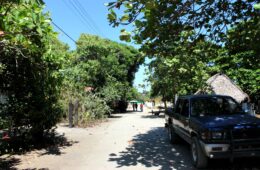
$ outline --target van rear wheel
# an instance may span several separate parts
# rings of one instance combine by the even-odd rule
[[[175,144],[173,143],[178,143],[180,139],[179,138],[179,137],[175,132],[172,126],[172,124],[169,124],[168,127],[168,135],[170,143]]]

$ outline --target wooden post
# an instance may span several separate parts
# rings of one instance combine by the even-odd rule
[[[79,100],[77,99],[74,105],[74,109],[75,123],[76,127],[78,124],[78,112],[79,104]]]
[[[69,121],[69,127],[72,128],[73,126],[73,114],[74,106],[71,100],[69,102],[68,114],[70,115],[68,115]]]

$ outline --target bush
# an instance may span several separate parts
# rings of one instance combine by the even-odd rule
[[[110,115],[111,111],[110,107],[109,107],[103,99],[93,94],[84,94],[86,95],[82,96],[80,100],[81,110],[79,113],[79,124],[81,125],[85,125],[90,121],[92,121],[98,119],[103,119],[107,117],[107,115]]]
[[[56,34],[54,33],[50,24],[50,19],[47,13],[43,13],[43,5],[36,0],[26,1],[28,0],[22,0],[13,3],[7,2],[3,2],[0,7],[0,13],[8,12],[8,15],[3,15],[0,19],[1,30],[4,34],[0,36],[0,90],[6,94],[7,101],[0,110],[0,127],[6,127],[11,128],[16,127],[29,126],[33,134],[41,135],[44,131],[49,129],[56,124],[60,117],[61,113],[60,107],[57,103],[59,95],[59,87],[62,80],[55,74],[60,67],[60,64],[52,53],[51,45],[53,45],[50,41],[56,38]]]

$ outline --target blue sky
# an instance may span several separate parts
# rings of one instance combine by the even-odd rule
[[[115,28],[111,27],[107,20],[107,15],[108,11],[106,6],[104,4],[110,1],[108,0],[50,0],[44,0],[46,6],[45,10],[49,12],[53,22],[63,29],[65,32],[75,40],[77,40],[81,33],[85,33],[97,35],[103,38],[107,38],[118,42],[123,43],[125,42],[120,41],[119,38],[120,31],[123,27]],[[139,70],[136,74],[136,77],[134,82],[134,86],[138,86],[138,84],[143,84],[146,77],[144,73],[145,67],[142,65]],[[59,34],[59,39],[64,42],[68,44],[71,48],[71,49],[75,49],[75,43],[68,38],[67,36],[57,29],[54,29],[61,34]],[[85,10],[84,19],[82,17],[75,9],[76,4],[81,5],[81,11]],[[132,45],[138,48],[138,46],[132,43],[128,45]],[[80,11],[80,9],[77,10]]]

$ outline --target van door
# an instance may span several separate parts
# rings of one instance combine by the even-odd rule
[[[189,142],[190,138],[190,134],[189,129],[190,131],[189,124],[189,116],[190,108],[190,104],[188,99],[184,99],[182,102],[182,106],[180,111],[180,115],[179,119],[180,123],[179,129],[181,133],[183,138]]]

